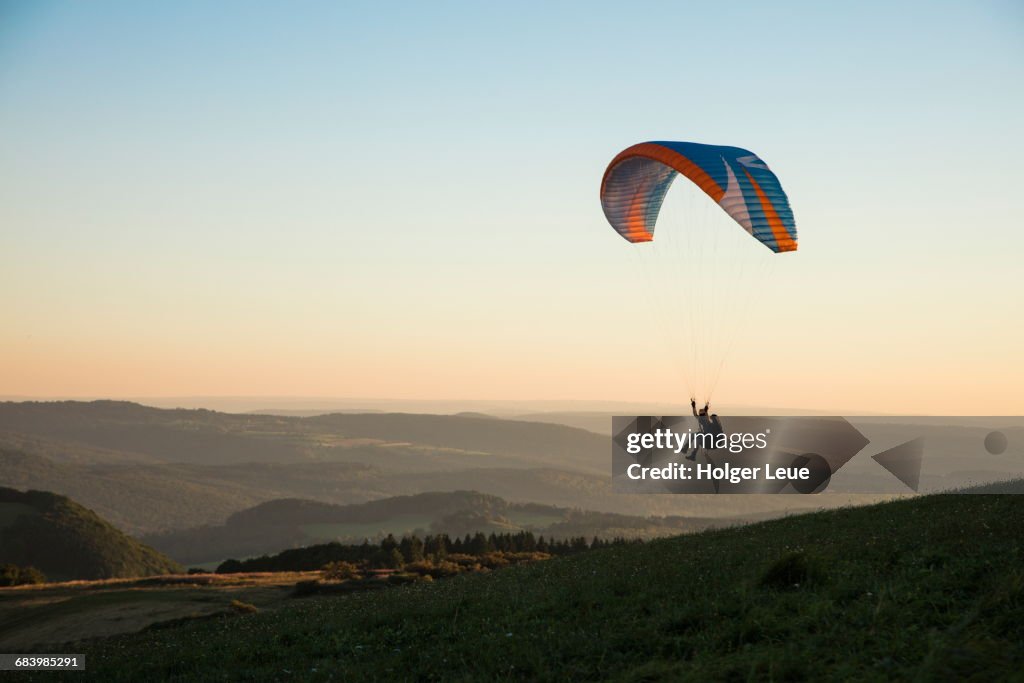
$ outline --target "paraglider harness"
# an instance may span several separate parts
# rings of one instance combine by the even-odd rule
[[[700,433],[706,435],[710,435],[716,438],[725,432],[717,415],[708,416],[709,404],[707,401],[704,407],[698,412],[696,406],[695,398],[691,398],[691,407],[693,414],[697,419]],[[710,450],[706,447],[695,446],[692,452],[686,458],[690,460],[695,460],[698,451],[703,449],[705,458],[710,461],[707,451]]]

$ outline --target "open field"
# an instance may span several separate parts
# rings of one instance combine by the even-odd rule
[[[319,572],[289,572],[228,575],[172,575],[142,579],[118,579],[102,581],[79,581],[7,588],[0,588],[0,652],[138,631],[157,624],[234,613],[231,603],[235,600],[253,605],[262,610],[272,610],[283,604],[297,581],[319,577]]]

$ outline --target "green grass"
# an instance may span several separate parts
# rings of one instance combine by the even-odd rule
[[[88,671],[76,678],[97,681],[192,680],[612,680],[617,681],[702,680],[1023,680],[1024,665],[1024,496],[934,496],[862,508],[827,512],[593,552],[536,564],[377,592],[298,600],[274,613],[226,617],[73,646],[87,654]]]

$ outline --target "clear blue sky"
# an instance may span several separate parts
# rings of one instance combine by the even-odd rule
[[[789,304],[772,313],[760,350],[799,373],[760,367],[755,352],[739,351],[727,399],[798,406],[863,406],[884,394],[888,409],[959,412],[933,396],[949,393],[1018,414],[1024,325],[1020,259],[1024,249],[1024,134],[1024,8],[1016,2],[904,3],[216,3],[177,2],[0,2],[0,286],[0,394],[65,395],[285,394],[417,397],[667,399],[674,390],[615,362],[636,341],[623,329],[609,331],[609,313],[630,303],[620,239],[605,225],[596,196],[600,174],[615,152],[642,139],[679,139],[750,147],[771,164],[790,195],[802,236],[799,260],[777,271]]]

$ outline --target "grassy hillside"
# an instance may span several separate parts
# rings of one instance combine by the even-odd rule
[[[527,566],[379,592],[301,600],[274,613],[198,622],[76,646],[88,654],[90,680],[190,680],[228,676],[256,680],[663,680],[1019,679],[1024,660],[1024,498],[1013,496],[966,496],[946,495],[815,514],[589,553]]]
[[[181,567],[161,554],[118,531],[91,511],[65,497],[42,491],[22,491],[0,487],[0,564],[11,563],[21,566],[32,566],[40,570],[51,580],[94,579],[159,575],[181,571]]]

